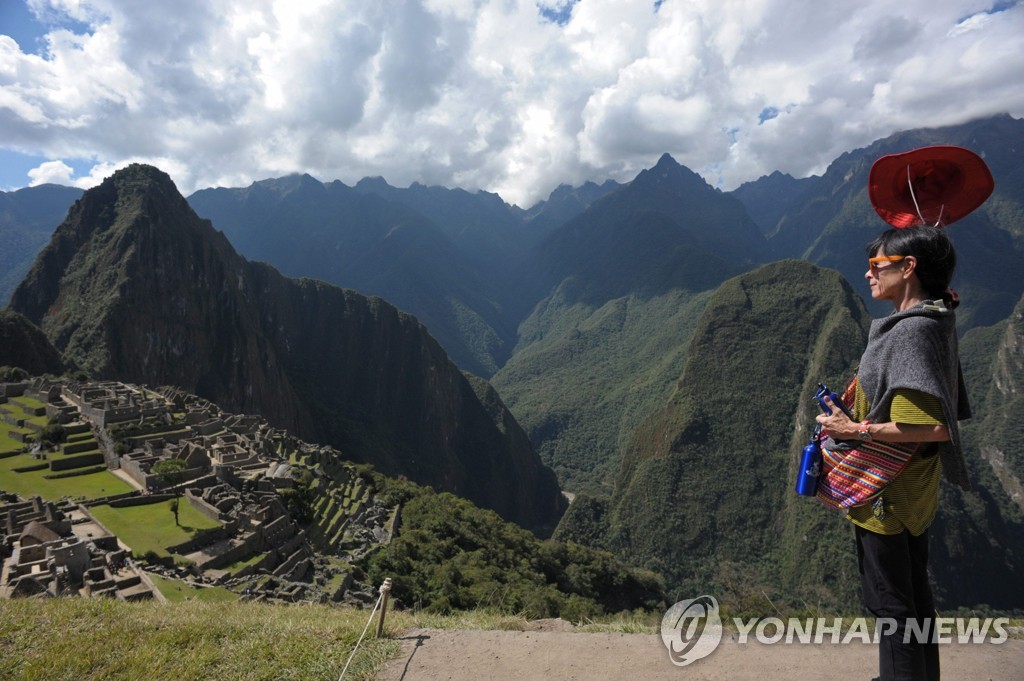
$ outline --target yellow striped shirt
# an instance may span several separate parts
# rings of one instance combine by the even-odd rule
[[[848,517],[854,524],[879,534],[897,534],[906,529],[916,536],[924,532],[934,519],[938,504],[938,493],[941,476],[941,462],[934,443],[924,443],[918,449],[898,476],[882,493],[882,514],[877,514],[873,504],[866,504],[848,509]],[[945,424],[940,400],[932,395],[918,391],[899,389],[893,396],[888,421],[907,424],[934,425]],[[852,412],[857,420],[864,420],[871,407],[858,383]]]

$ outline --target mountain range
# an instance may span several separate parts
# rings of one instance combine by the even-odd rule
[[[732,192],[746,205],[751,215],[760,217],[773,258],[796,257],[839,270],[850,282],[862,282],[866,266],[855,257],[884,225],[871,208],[867,193],[867,175],[875,158],[919,147],[942,144],[966,147],[983,157],[996,179],[994,193],[982,207],[948,229],[961,256],[953,286],[962,293],[966,304],[958,311],[961,330],[994,324],[1006,318],[1024,291],[1024,257],[1024,166],[1021,162],[1024,121],[1003,115],[956,126],[904,131],[838,157],[822,176],[798,180],[777,174],[743,186]],[[869,300],[868,309],[877,316],[889,310]]]
[[[11,293],[28,271],[38,253],[48,242],[56,226],[64,219],[68,208],[82,193],[80,189],[49,184],[8,192],[0,192],[0,305],[6,305]]]
[[[383,474],[404,475],[415,481],[459,494],[529,528],[550,531],[565,506],[553,473],[542,465],[525,437],[489,385],[461,372],[419,322],[379,298],[371,298],[312,279],[289,280],[267,264],[248,262],[234,251],[225,236],[195,214],[166,174],[150,166],[133,165],[114,174],[77,201],[12,297],[10,308],[40,327],[67,362],[97,378],[180,387],[235,411],[258,414],[304,439],[331,444],[351,460],[373,463]]]
[[[1010,445],[1021,417],[1021,302],[1024,295],[1024,122],[1004,115],[947,128],[903,132],[838,157],[822,176],[798,179],[777,173],[724,193],[667,155],[628,183],[559,187],[545,203],[523,211],[491,194],[417,185],[402,190],[370,177],[351,187],[299,175],[261,181],[242,189],[208,189],[183,200],[161,172],[135,166],[82,197],[12,298],[12,309],[41,328],[68,362],[97,375],[126,373],[124,380],[175,383],[236,410],[258,410],[309,439],[329,441],[354,458],[464,496],[544,533],[563,511],[554,477],[576,495],[555,536],[610,550],[665,577],[670,595],[712,586],[734,598],[847,608],[856,602],[856,574],[848,523],[792,493],[793,470],[813,413],[809,392],[819,380],[841,385],[853,373],[870,318],[888,311],[865,297],[863,246],[885,226],[867,201],[866,176],[874,157],[928,144],[958,144],[981,152],[996,178],[996,191],[983,208],[949,229],[962,263],[956,278],[965,373],[978,418],[964,429],[975,492],[945,489],[934,536],[934,571],[942,606],[1024,607],[1006,586],[1020,580],[1024,542],[1021,497],[1024,462]]]

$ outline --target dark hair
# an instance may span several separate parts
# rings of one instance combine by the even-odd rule
[[[917,227],[887,230],[874,239],[867,247],[868,257],[873,257],[881,250],[887,255],[914,256],[917,262],[915,272],[926,294],[934,299],[942,297],[948,304],[952,297],[947,293],[956,267],[956,253],[952,243],[944,229],[930,226],[917,226]]]

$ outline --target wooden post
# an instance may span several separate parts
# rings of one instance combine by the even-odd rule
[[[381,608],[378,622],[376,630],[376,637],[379,638],[382,636],[388,601],[392,583],[391,578],[386,578],[380,590],[381,592]]]

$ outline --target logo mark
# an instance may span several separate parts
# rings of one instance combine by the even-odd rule
[[[708,594],[695,599],[680,601],[670,607],[663,617],[661,628],[662,641],[668,650],[670,659],[676,666],[685,666],[708,655],[716,649],[722,638],[722,628],[716,599]]]

